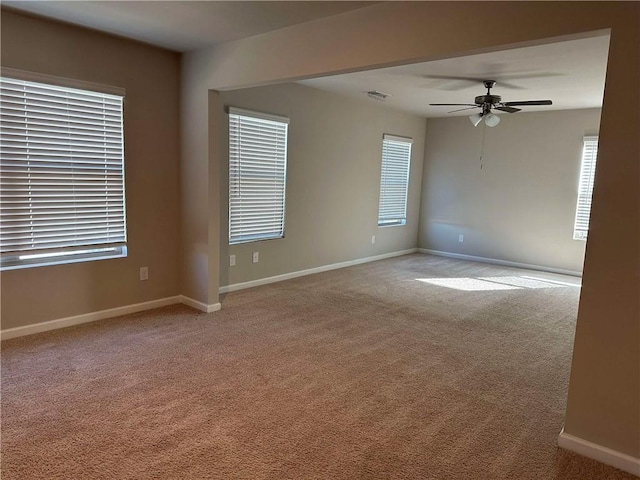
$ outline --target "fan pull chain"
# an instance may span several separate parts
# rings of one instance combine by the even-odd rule
[[[480,170],[484,169],[483,168],[483,162],[485,145],[486,129],[487,127],[485,123],[483,122],[482,142],[481,146],[480,161]]]

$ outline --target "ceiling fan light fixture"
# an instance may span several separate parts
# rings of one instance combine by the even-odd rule
[[[476,107],[482,109],[482,113],[472,115],[468,117],[472,124],[477,127],[484,117],[486,126],[495,127],[500,123],[500,118],[491,112],[492,109],[508,113],[515,113],[522,110],[515,106],[544,106],[553,104],[552,100],[526,100],[520,101],[502,102],[502,96],[491,94],[491,89],[496,85],[496,81],[492,80],[484,80],[483,83],[487,91],[485,95],[476,96],[473,103],[430,103],[429,106],[466,107],[450,111],[449,113],[454,113]]]
[[[477,113],[468,117],[471,122],[474,126],[476,126],[481,122],[483,117],[481,113]]]
[[[490,113],[484,117],[486,125],[490,127],[494,127],[498,125],[500,122],[500,117],[492,113]]]

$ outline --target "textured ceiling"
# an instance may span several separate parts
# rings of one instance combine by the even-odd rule
[[[601,107],[604,88],[609,40],[608,35],[589,38],[435,61],[369,71],[306,80],[299,83],[325,90],[367,100],[366,91],[375,90],[391,95],[383,103],[388,106],[428,117],[445,117],[457,107],[430,107],[428,103],[474,103],[474,97],[487,93],[481,80],[496,80],[497,84],[491,93],[502,96],[503,101],[551,99],[553,106],[523,107],[523,111],[560,110]],[[471,115],[475,110],[458,112],[451,115]],[[469,78],[473,80],[448,79],[440,77],[452,77]]]
[[[609,39],[608,35],[588,38],[382,69],[306,80],[299,83],[325,90],[375,102],[366,96],[366,91],[375,90],[391,95],[385,102],[386,106],[429,117],[440,117],[450,115],[467,115],[475,111],[465,111],[448,114],[454,107],[430,107],[429,103],[473,103],[475,96],[486,93],[481,80],[496,80],[497,84],[491,93],[502,96],[503,101],[551,99],[553,106],[526,107],[523,111],[574,109],[600,107],[602,103]],[[126,37],[183,52],[260,34],[323,17],[335,15],[371,5],[377,2],[322,1],[23,1],[2,1],[4,6]],[[442,78],[453,77],[475,79],[471,81]]]
[[[330,16],[370,5],[377,2],[339,1],[19,1],[3,0],[1,4],[23,11],[123,36],[177,51],[184,52],[259,34],[322,17]]]

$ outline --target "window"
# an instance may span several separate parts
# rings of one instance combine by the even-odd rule
[[[577,203],[573,238],[577,240],[586,240],[587,236],[595,174],[598,145],[598,137],[584,137]]]
[[[284,237],[288,118],[230,108],[229,113],[229,244],[235,244]]]
[[[384,134],[383,139],[382,160],[378,225],[383,226],[404,225],[406,221],[406,211],[412,139]]]
[[[123,96],[13,78],[1,77],[0,82],[0,134],[1,138],[0,171],[1,202],[0,213],[0,268],[7,269],[126,256],[126,237],[123,136]]]

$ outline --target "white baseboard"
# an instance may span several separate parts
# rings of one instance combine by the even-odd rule
[[[179,295],[171,297],[84,314],[65,318],[42,322],[26,326],[0,330],[0,340],[4,340],[48,331],[133,313],[174,304],[181,303],[206,313],[214,312],[221,309],[221,303],[207,304],[183,295]],[[359,264],[417,252],[417,248],[400,251],[338,263],[266,278],[220,288],[220,294],[284,280]]]
[[[114,317],[179,303],[181,302],[181,296],[174,296],[136,304],[93,312],[49,321],[42,322],[26,326],[7,329],[0,331],[0,339],[3,340],[52,330],[82,324]]]
[[[186,305],[206,313],[210,313],[221,309],[221,303],[210,304],[206,304],[185,296],[181,294],[180,298],[180,302]]]
[[[558,438],[558,446],[562,448],[611,466],[640,477],[640,458],[634,457],[608,448],[566,433],[563,428]]]
[[[416,250],[421,253],[434,255],[465,260],[479,262],[532,270],[543,271],[579,277],[582,277],[582,272],[578,271],[568,270],[551,267],[522,263],[496,259],[462,254],[420,248]]]
[[[347,267],[356,265],[385,259],[418,252],[417,248],[410,249],[399,251],[337,263],[312,268],[269,277],[220,287],[218,292],[221,294],[245,289],[278,282],[313,274]]]
[[[208,305],[182,295],[172,296],[151,301],[114,308],[65,318],[42,322],[30,325],[2,330],[0,332],[0,340],[4,340],[48,331],[96,321],[166,306],[181,303],[206,313],[210,313],[221,309],[221,304],[219,303]]]

